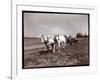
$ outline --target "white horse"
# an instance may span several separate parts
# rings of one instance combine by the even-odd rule
[[[47,51],[50,51],[49,48],[51,45],[52,49],[53,54],[55,51],[55,43],[54,39],[51,38],[51,40],[48,36],[42,35],[41,38],[41,43],[42,41],[45,45],[47,49]]]
[[[56,43],[58,48],[58,51],[59,53],[61,48],[65,49],[66,45],[66,36],[64,35],[57,35],[54,37],[55,43]]]

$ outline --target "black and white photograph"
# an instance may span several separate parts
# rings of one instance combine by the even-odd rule
[[[66,67],[74,67],[87,66],[91,65],[89,63],[89,37],[90,39],[89,32],[89,26],[90,28],[89,21],[89,16],[91,16],[87,13],[80,13],[54,12],[36,11],[22,11],[22,69],[26,69],[43,68],[47,68]]]

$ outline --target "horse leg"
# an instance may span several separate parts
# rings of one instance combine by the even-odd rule
[[[67,47],[66,42],[64,42],[64,49]]]
[[[58,45],[58,51],[60,54],[60,42]]]
[[[76,40],[75,43],[76,45]]]
[[[65,42],[62,42],[62,48],[65,49]]]
[[[54,48],[54,44],[51,44],[52,51],[53,53]]]
[[[70,47],[72,44],[72,40],[70,43]]]
[[[60,54],[60,47],[58,51]]]
[[[61,47],[62,49],[63,47],[63,42],[60,43]]]
[[[47,51],[49,52],[49,46],[46,44]]]
[[[64,50],[67,46],[67,43],[65,41],[64,44]]]
[[[72,42],[75,44],[75,41]]]
[[[64,45],[65,47],[64,42],[60,42],[62,43],[60,45],[62,46],[60,47],[64,49]]]
[[[55,45],[54,43],[52,47],[53,53],[55,53]]]

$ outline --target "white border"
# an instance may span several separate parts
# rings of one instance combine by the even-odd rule
[[[47,5],[40,5],[42,6],[34,4],[33,5],[31,4],[26,5],[21,4],[17,4],[17,5],[13,3],[12,16],[12,79],[17,79],[21,78],[22,79],[26,79],[31,78],[29,79],[35,78],[39,78],[52,77],[56,77],[60,76],[65,77],[66,75],[71,77],[72,76],[83,76],[95,74],[97,70],[97,66],[96,57],[97,59],[96,52],[96,44],[94,43],[95,41],[95,37],[96,33],[93,31],[96,30],[95,26],[96,22],[95,24],[96,15],[95,17],[96,12],[95,14],[95,9],[90,7],[91,8],[87,7],[89,8],[84,7],[68,6],[63,5],[62,7],[62,5],[56,6],[50,5],[50,6],[46,4]],[[58,12],[64,12],[81,13],[89,13],[90,15],[90,41],[91,39],[90,43],[91,47],[90,45],[90,66],[73,67],[69,67],[55,68],[48,68],[34,69],[30,69],[24,70],[20,69],[22,68],[22,41],[21,43],[22,39],[22,10],[35,11],[47,11],[51,12],[49,11]]]

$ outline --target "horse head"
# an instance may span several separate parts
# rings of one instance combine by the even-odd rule
[[[49,39],[48,36],[42,35],[41,38],[41,42],[46,43],[47,43]]]

